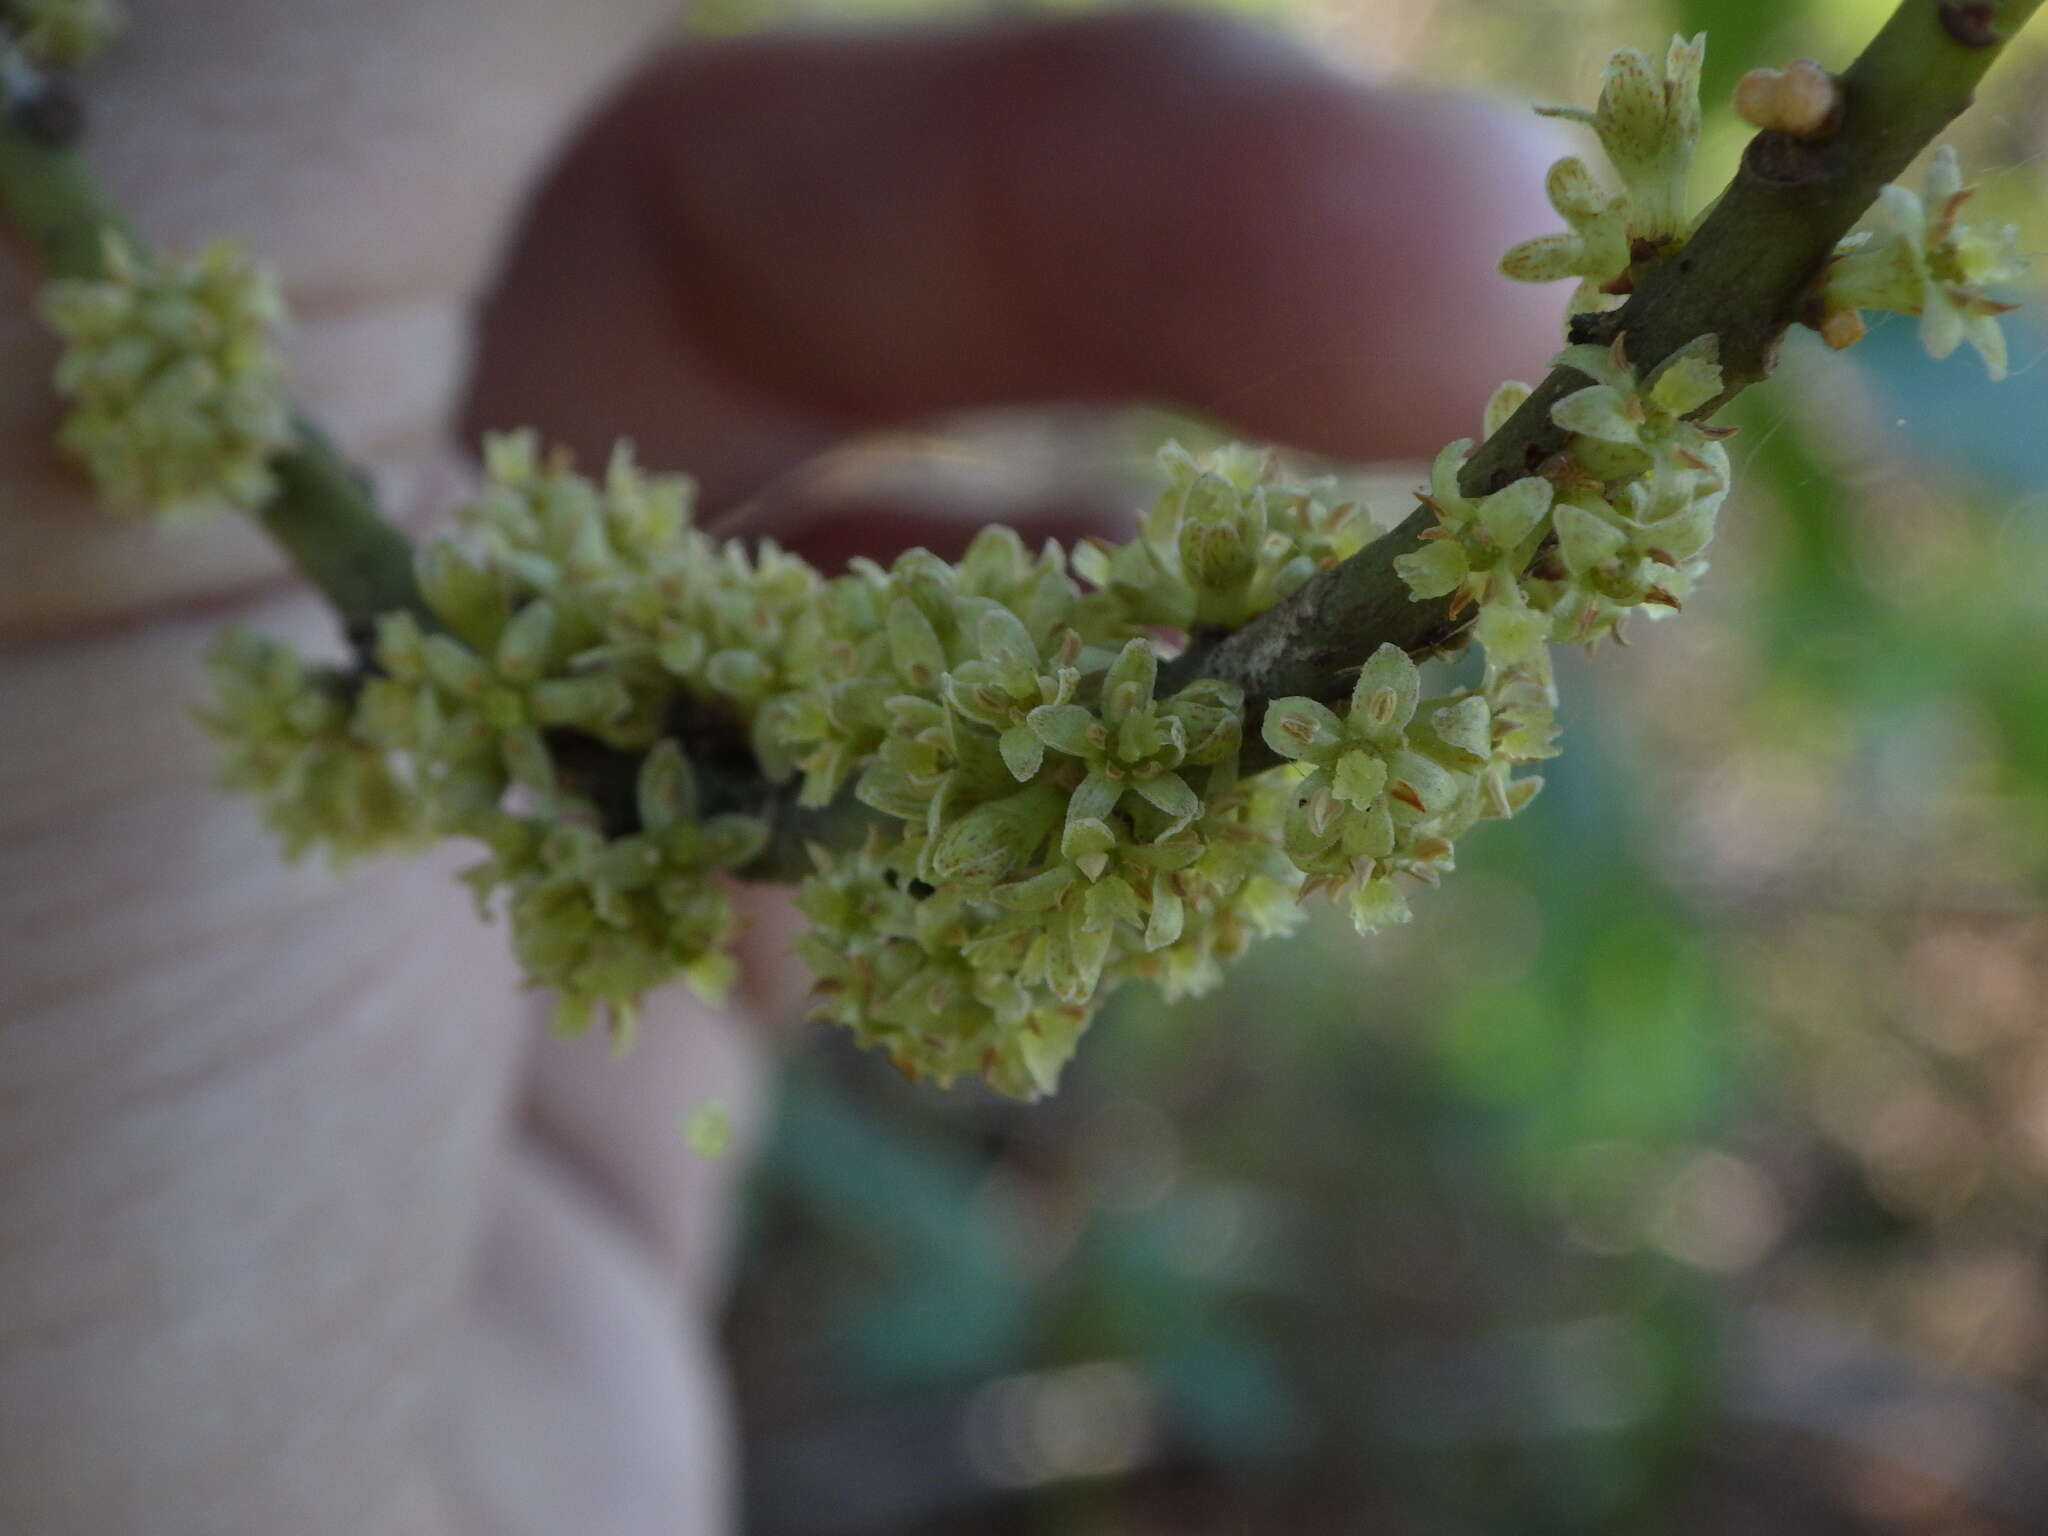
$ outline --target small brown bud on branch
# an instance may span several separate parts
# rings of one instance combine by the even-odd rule
[[[1767,68],[1749,71],[1737,82],[1732,103],[1738,116],[1755,128],[1779,131],[1795,138],[1809,138],[1824,134],[1838,123],[1842,105],[1841,89],[1834,76],[1812,60],[1797,60],[1782,71]]]

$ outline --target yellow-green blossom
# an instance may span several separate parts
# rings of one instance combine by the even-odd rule
[[[1920,337],[1930,356],[1946,359],[1964,340],[1970,343],[1994,379],[2004,378],[2007,365],[2006,345],[1996,317],[2015,306],[1992,298],[1987,288],[2016,279],[2024,270],[2014,225],[1994,229],[1960,223],[1958,213],[1975,189],[1964,186],[1953,148],[1942,145],[1929,161],[1922,196],[1894,183],[1880,190],[1881,234],[1861,234],[1844,243],[1826,273],[1822,293],[1824,309],[1831,316],[1862,309],[1880,309],[1921,316]]]
[[[1599,481],[1624,481],[1653,469],[1673,473],[1687,469],[1708,443],[1726,435],[1687,419],[1721,394],[1723,384],[1716,337],[1701,336],[1674,351],[1640,381],[1624,353],[1625,336],[1606,347],[1582,345],[1566,348],[1553,361],[1553,366],[1570,367],[1596,382],[1557,401],[1550,411],[1554,424],[1574,434],[1573,457],[1585,472]]]
[[[1241,695],[1234,687],[1218,682],[1199,682],[1166,701],[1154,699],[1158,659],[1150,641],[1131,639],[1102,677],[1099,704],[1093,709],[1074,704],[1050,704],[1030,712],[1029,729],[1052,751],[1077,761],[1086,771],[1066,803],[1063,845],[1091,879],[1099,873],[1105,849],[1092,847],[1076,854],[1076,840],[1102,839],[1115,812],[1127,803],[1152,842],[1164,840],[1194,822],[1203,802],[1179,768],[1217,764],[1236,753],[1241,733]]]
[[[1421,708],[1419,669],[1397,646],[1384,645],[1363,665],[1344,716],[1309,698],[1280,699],[1268,707],[1262,727],[1265,743],[1281,757],[1315,767],[1287,824],[1286,849],[1291,859],[1317,884],[1350,889],[1352,918],[1361,932],[1408,918],[1407,905],[1390,878],[1397,869],[1433,883],[1452,864],[1449,825],[1476,795],[1491,754],[1491,719],[1485,698],[1470,694]]]
[[[1593,128],[1626,189],[1631,239],[1658,243],[1680,239],[1687,229],[1686,182],[1701,130],[1699,83],[1705,48],[1705,34],[1673,38],[1661,61],[1654,62],[1635,50],[1619,50],[1609,59],[1596,108],[1540,107],[1541,114],[1582,122]]]
[[[1432,466],[1430,491],[1421,500],[1438,518],[1438,527],[1426,533],[1421,548],[1394,561],[1394,568],[1418,600],[1452,595],[1452,618],[1472,603],[1512,602],[1516,582],[1545,533],[1554,489],[1549,480],[1528,475],[1489,495],[1468,500],[1459,489],[1458,474],[1473,445],[1467,438],[1446,445]]]
[[[1553,164],[1546,178],[1546,193],[1552,206],[1568,225],[1568,230],[1527,240],[1509,249],[1498,262],[1501,274],[1517,282],[1544,283],[1575,276],[1581,280],[1567,306],[1566,316],[1612,308],[1624,301],[1612,288],[1631,265],[1629,207],[1626,194],[1606,192],[1578,157],[1566,157]]]

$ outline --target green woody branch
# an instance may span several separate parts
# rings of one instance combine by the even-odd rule
[[[1716,335],[1726,389],[1702,417],[1769,373],[1784,330],[1803,318],[1818,277],[1839,243],[1879,194],[1971,102],[1977,83],[2042,0],[1966,3],[1949,0],[1906,0],[1841,79],[1841,111],[1833,129],[1802,139],[1768,129],[1751,140],[1736,176],[1700,227],[1675,255],[1636,273],[1636,288],[1622,309],[1590,317],[1581,339],[1604,342],[1620,335],[1631,363],[1644,374],[1696,336]],[[1399,526],[1234,634],[1194,648],[1171,666],[1163,688],[1205,675],[1238,684],[1250,702],[1247,767],[1271,763],[1254,724],[1272,699],[1300,695],[1332,700],[1349,690],[1353,668],[1388,641],[1417,656],[1456,642],[1462,629],[1446,600],[1415,601],[1393,563],[1418,548],[1437,519],[1420,507]],[[1467,496],[1485,495],[1535,471],[1563,448],[1568,435],[1551,421],[1551,406],[1588,381],[1574,369],[1558,368],[1468,461],[1459,480]]]

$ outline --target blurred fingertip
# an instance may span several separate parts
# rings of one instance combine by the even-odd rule
[[[1106,363],[1112,373],[1163,376],[1184,400],[1253,433],[1343,458],[1413,456],[1464,430],[1500,377],[1539,369],[1557,344],[1561,294],[1509,284],[1495,269],[1501,250],[1556,223],[1542,195],[1544,169],[1562,146],[1556,128],[1487,99],[1397,87],[1366,87],[1306,61],[1207,93],[1208,111],[1176,130],[1178,141],[1149,178],[1126,166],[1103,200],[1125,194],[1122,208],[1103,208],[1101,240],[1067,302],[1071,324],[1094,328],[1097,349],[1128,349]],[[1036,265],[1057,273],[1057,256]]]

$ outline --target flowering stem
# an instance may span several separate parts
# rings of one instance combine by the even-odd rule
[[[1575,340],[1607,342],[1620,335],[1631,362],[1642,375],[1696,336],[1717,335],[1725,390],[1695,415],[1704,420],[1744,388],[1769,375],[1783,331],[1798,320],[1833,249],[1892,179],[1971,101],[1978,81],[2043,0],[1905,0],[1842,78],[1843,112],[1833,132],[1802,139],[1767,130],[1751,140],[1735,178],[1678,254],[1647,272],[1623,309],[1584,318]],[[1450,617],[1450,598],[1416,601],[1393,566],[1396,559],[1417,549],[1438,519],[1420,506],[1400,525],[1238,631],[1192,648],[1165,671],[1162,690],[1205,675],[1243,687],[1248,701],[1245,768],[1276,763],[1257,727],[1270,700],[1297,695],[1332,701],[1349,691],[1358,662],[1389,641],[1417,657],[1457,641],[1464,624]],[[1551,406],[1588,381],[1574,369],[1559,367],[1466,463],[1459,484],[1468,497],[1488,494],[1535,470],[1564,448],[1567,434],[1551,421]]]
[[[1844,108],[1832,129],[1808,138],[1765,130],[1750,143],[1736,177],[1692,238],[1668,258],[1641,263],[1634,292],[1620,310],[1581,318],[1577,341],[1620,342],[1642,375],[1694,338],[1714,334],[1726,389],[1695,414],[1704,417],[1768,373],[1784,329],[1806,317],[1817,279],[1839,241],[1887,184],[1969,103],[1977,82],[2043,0],[1905,0],[1841,81]],[[1250,706],[1242,766],[1251,771],[1278,763],[1259,728],[1267,702],[1292,695],[1334,701],[1350,692],[1360,661],[1389,642],[1415,658],[1458,643],[1464,623],[1451,617],[1449,598],[1417,601],[1394,567],[1438,521],[1420,507],[1398,527],[1236,632],[1198,634],[1187,652],[1160,670],[1162,696],[1201,676],[1241,686]],[[435,625],[415,582],[410,541],[381,515],[368,488],[310,423],[299,420],[290,446],[270,463],[279,488],[257,519],[330,602],[359,653],[367,657],[378,616],[406,610]],[[0,42],[0,208],[55,276],[99,277],[108,233],[134,236],[69,138],[76,126],[51,109],[56,94]],[[757,810],[775,825],[771,849],[746,872],[760,879],[801,873],[803,839],[847,846],[862,838],[866,817],[852,806],[802,814],[738,758],[719,764],[711,797],[723,808]],[[1478,498],[1536,470],[1564,448],[1566,434],[1551,421],[1551,406],[1586,382],[1578,371],[1560,367],[1466,463],[1459,480],[1465,495]],[[581,776],[597,800],[613,779],[624,797],[637,760],[589,763]],[[718,758],[716,730],[691,741],[691,756]]]
[[[366,655],[379,614],[408,610],[433,627],[434,622],[414,582],[412,545],[379,511],[367,486],[309,421],[298,419],[292,445],[269,464],[279,489],[256,513],[258,521],[330,603],[357,653]],[[103,277],[109,235],[138,246],[142,243],[83,157],[30,110],[42,98],[21,93],[43,85],[11,51],[6,55],[7,99],[0,111],[0,206],[9,227],[27,238],[44,269],[54,277]]]

